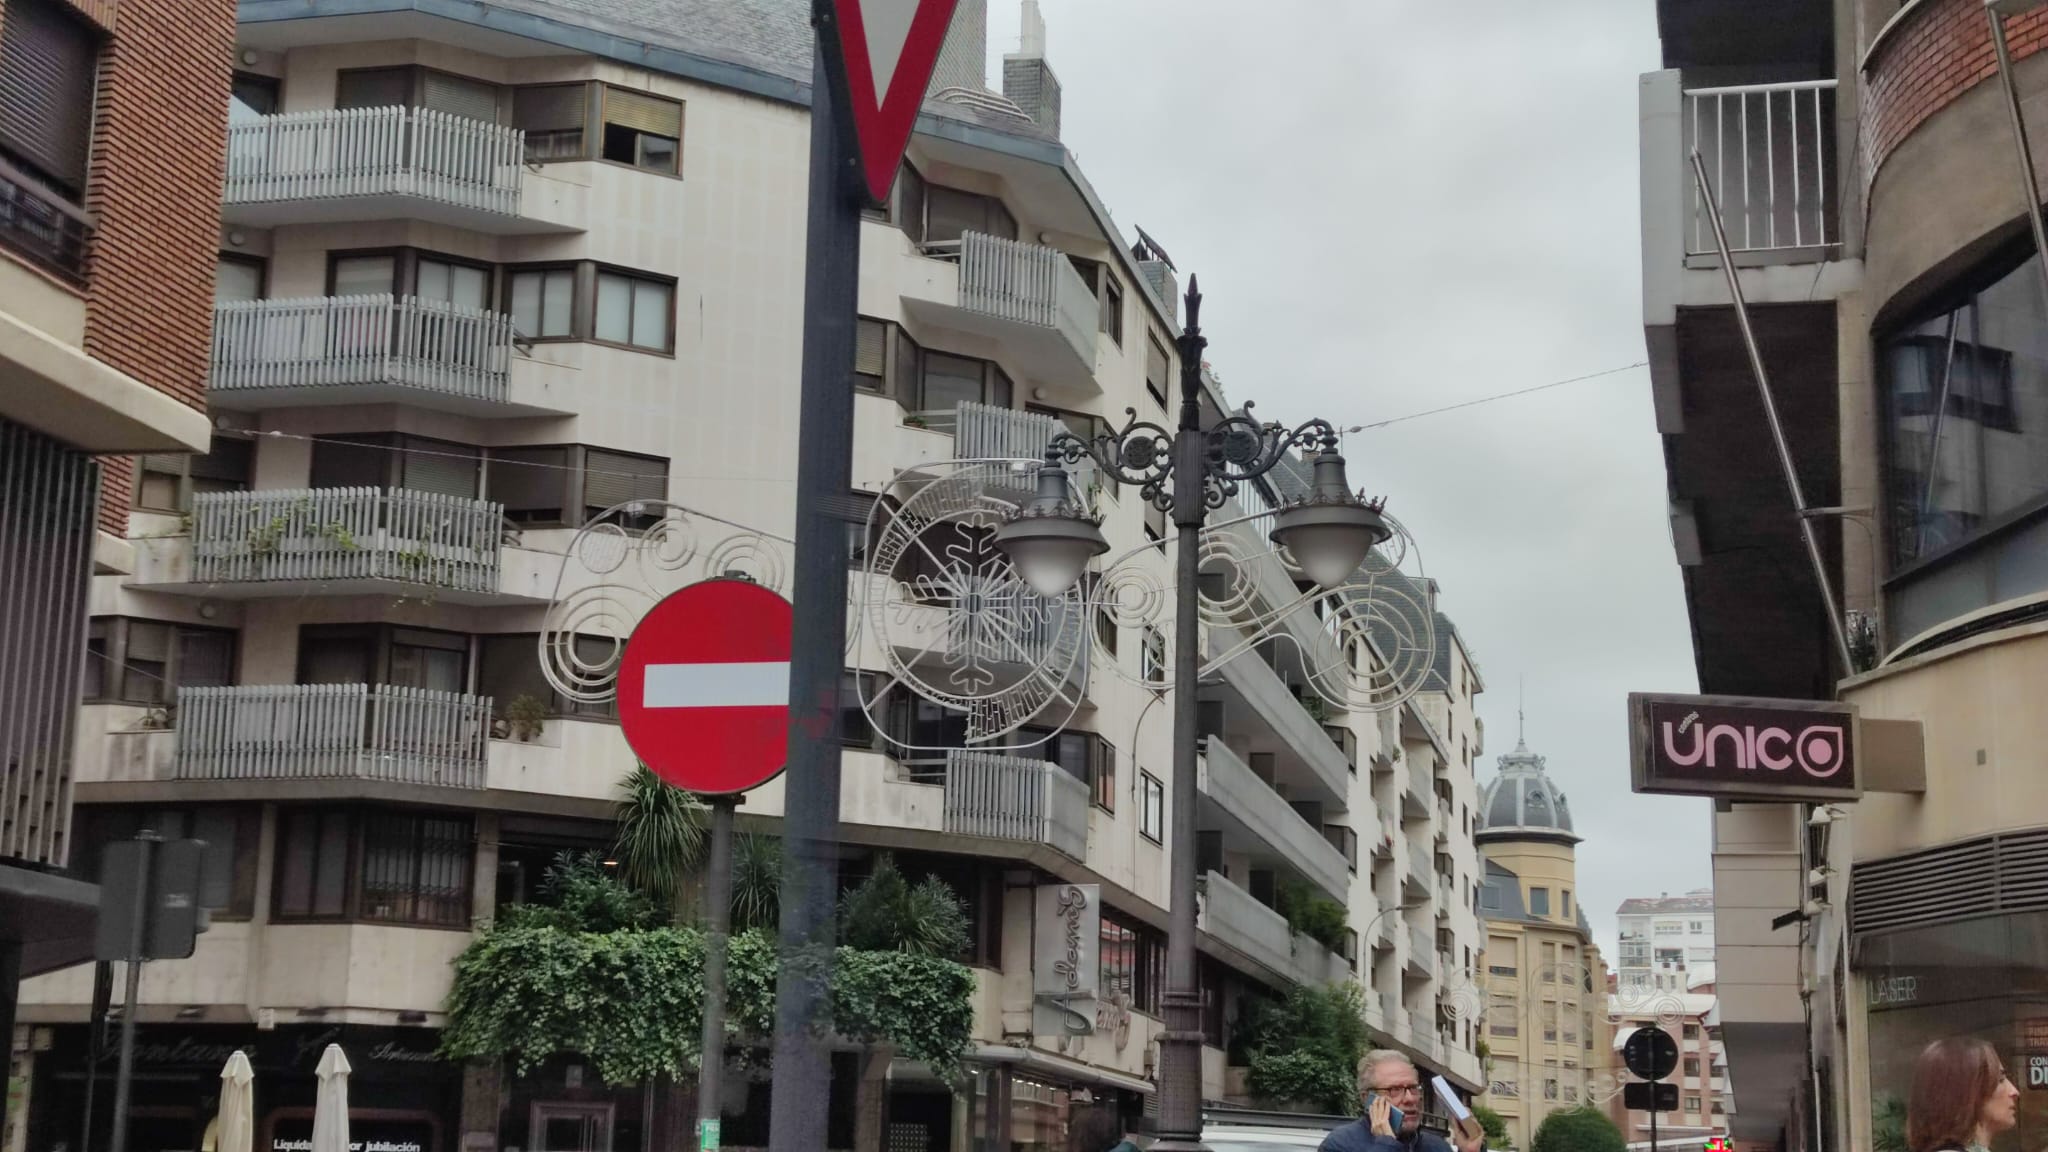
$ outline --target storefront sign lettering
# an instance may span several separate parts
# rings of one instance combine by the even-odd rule
[[[1861,795],[1856,763],[1856,712],[1852,706],[1835,703],[1717,697],[1630,695],[1634,791],[1767,800],[1808,799],[1834,802]]]
[[[419,1142],[410,1140],[352,1140],[349,1146],[351,1152],[423,1152],[423,1147]],[[311,1152],[312,1144],[311,1139],[289,1139],[279,1137],[271,1141],[272,1152]]]
[[[2026,1058],[2026,1085],[2029,1090],[2048,1088],[2048,1055],[2038,1054],[2029,1054]]]
[[[1876,977],[1870,981],[1868,1005],[1873,1009],[1905,1006],[1918,1002],[1919,978],[1911,976]]]
[[[1119,991],[1109,998],[1098,1002],[1095,1011],[1094,1032],[1111,1036],[1114,1050],[1120,1053],[1127,1047],[1131,1028],[1131,1015],[1128,995]]]
[[[1100,978],[1100,947],[1101,927],[1100,890],[1098,885],[1057,885],[1040,887],[1035,895],[1033,987],[1034,997],[1034,1032],[1063,1038],[1086,1035],[1096,1030],[1096,1021],[1089,1007],[1096,1000]]]

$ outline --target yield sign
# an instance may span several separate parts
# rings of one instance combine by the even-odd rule
[[[956,0],[829,0],[832,21],[820,33],[839,106],[851,121],[866,190],[874,203],[884,203],[893,183],[951,21]]]
[[[623,653],[616,686],[622,732],[639,759],[668,783],[695,793],[716,795],[743,792],[779,775],[787,760],[789,673],[793,625],[791,604],[777,593],[746,580],[714,579],[682,588],[657,604],[630,635]]]

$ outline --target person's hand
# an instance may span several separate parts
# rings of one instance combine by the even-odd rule
[[[1386,1137],[1395,1137],[1396,1135],[1391,1125],[1391,1116],[1392,1106],[1390,1100],[1383,1096],[1375,1096],[1370,1106],[1370,1129],[1373,1134]]]
[[[1475,1131],[1467,1134],[1462,1125],[1454,1125],[1452,1135],[1454,1145],[1458,1152],[1481,1152],[1484,1140],[1483,1130]],[[1477,1128],[1476,1124],[1471,1127]]]

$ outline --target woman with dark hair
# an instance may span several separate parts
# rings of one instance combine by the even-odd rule
[[[1921,1052],[1915,1067],[1907,1118],[1907,1143],[1912,1152],[1983,1152],[1996,1134],[2012,1129],[2017,1123],[2018,1090],[2008,1078],[1996,1050],[1982,1039],[1954,1037],[1932,1042]]]
[[[1077,1112],[1069,1131],[1069,1152],[1109,1152],[1120,1147],[1127,1147],[1122,1126],[1115,1111],[1108,1108],[1093,1107]]]

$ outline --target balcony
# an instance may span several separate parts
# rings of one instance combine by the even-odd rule
[[[490,742],[491,698],[403,687],[348,684],[279,686],[242,686],[180,689],[176,714],[177,744],[173,775],[180,780],[349,779],[467,789],[483,788]]]
[[[1405,785],[1401,798],[1402,820],[1406,823],[1427,819],[1434,810],[1435,802],[1431,772],[1426,757],[1410,752],[1404,756],[1406,767]]]
[[[968,231],[957,241],[926,245],[914,259],[949,271],[905,278],[904,311],[922,322],[999,341],[1006,351],[1005,362],[1023,377],[1098,392],[1095,376],[1099,309],[1093,292],[1061,250]]]
[[[1390,992],[1381,992],[1379,1001],[1380,1013],[1387,1033],[1404,1041],[1410,1039],[1408,1015],[1397,993]]]
[[[1007,489],[1011,497],[1035,492],[1037,469],[1017,462],[1041,462],[1052,438],[1068,429],[1053,415],[1006,408],[965,400],[952,409],[914,413],[907,417],[921,433],[934,433],[952,438],[950,455],[933,455],[930,445],[920,445],[906,453],[897,453],[893,463],[904,472],[897,478],[914,486],[931,475],[919,466],[942,461],[1011,461],[1011,465],[991,464],[984,482],[993,489]],[[1065,466],[1073,492],[1093,506],[1099,500],[1100,473],[1093,461],[1085,459]]]
[[[1198,820],[1201,831],[1223,831],[1226,851],[1244,851],[1258,860],[1283,862],[1335,900],[1348,898],[1350,873],[1344,855],[1263,780],[1258,777],[1220,738],[1212,737],[1205,742],[1198,787],[1201,798]]]
[[[524,193],[540,176],[526,169],[523,131],[427,109],[384,107],[306,111],[238,120],[229,124],[222,217],[227,223],[263,227],[300,223],[353,222],[411,218],[500,235],[580,231],[567,205]]]
[[[404,489],[342,488],[334,489],[280,489],[194,495],[188,572],[179,580],[173,563],[161,576],[168,590],[216,594],[231,589],[256,598],[318,592],[329,595],[376,594],[424,586],[458,603],[500,602],[504,523],[500,504]],[[151,574],[138,570],[138,587],[152,581]]]
[[[1439,845],[1450,843],[1454,822],[1451,802],[1446,798],[1438,796],[1436,806],[1435,839]]]
[[[1419,866],[1414,857],[1421,854],[1411,846],[1411,856],[1403,877],[1404,893],[1404,902],[1424,901],[1429,899],[1434,892],[1434,885],[1425,871]]]
[[[1345,757],[1324,728],[1255,649],[1223,662],[1218,671],[1223,682],[1224,732],[1249,741],[1253,751],[1272,751],[1299,783],[1302,791],[1290,799],[1317,800],[1340,807],[1348,805],[1350,772]],[[1240,634],[1232,628],[1211,627],[1208,642],[1211,653],[1226,651],[1240,643]],[[1204,689],[1205,699],[1215,689]]]
[[[1420,928],[1410,927],[1408,935],[1408,950],[1406,965],[1408,972],[1422,978],[1433,978],[1437,970],[1434,943],[1429,934]],[[1428,1027],[1417,1027],[1417,1037],[1432,1035],[1434,1030]]]
[[[1350,976],[1352,967],[1342,958],[1308,937],[1294,934],[1284,917],[1218,872],[1210,871],[1204,875],[1200,915],[1200,929],[1284,979],[1317,987]]]
[[[92,230],[89,217],[81,210],[56,196],[46,194],[30,180],[17,174],[12,167],[0,162],[0,246],[75,287],[84,285],[86,251]]]
[[[1018,757],[953,748],[946,753],[943,800],[945,832],[959,835],[1047,845],[1074,859],[1087,859],[1089,800],[1087,785],[1055,764]]]
[[[1376,831],[1371,848],[1371,856],[1381,860],[1391,860],[1393,856],[1393,845],[1398,836],[1398,828],[1391,817],[1380,813],[1375,824],[1368,826]]]
[[[369,296],[238,301],[216,305],[208,398],[216,408],[245,410],[326,405],[401,404],[470,416],[489,417],[559,414],[565,409],[540,402],[516,403],[511,366],[515,357],[513,323],[508,315],[411,297]]]

